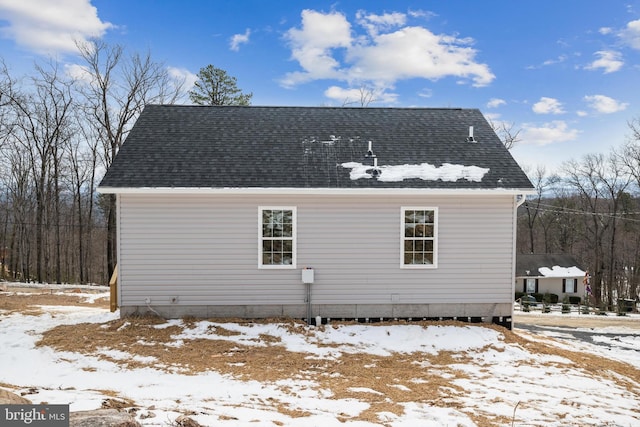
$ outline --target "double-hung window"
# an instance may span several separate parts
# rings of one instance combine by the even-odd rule
[[[401,268],[437,268],[437,220],[438,212],[437,208],[402,208],[401,217],[401,246],[402,250],[401,257]]]
[[[259,214],[260,223],[259,228],[259,257],[258,264],[260,268],[296,268],[296,207],[259,207]]]
[[[567,279],[563,279],[563,284],[564,286],[563,293],[577,293],[577,279],[575,278],[565,278]]]
[[[525,287],[524,289],[525,293],[530,294],[539,292],[538,291],[538,279],[536,278],[525,278],[524,283],[525,283]]]

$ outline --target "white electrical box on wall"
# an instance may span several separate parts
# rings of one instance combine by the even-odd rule
[[[302,269],[302,283],[305,284],[313,284],[314,282],[314,272],[313,268],[311,268],[307,267],[307,268]]]

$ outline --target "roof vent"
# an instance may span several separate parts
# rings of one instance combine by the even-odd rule
[[[476,142],[478,141],[474,138],[473,131],[473,126],[469,126],[469,136],[467,137],[467,141],[470,142]]]
[[[374,157],[373,167],[374,168],[370,169],[372,177],[377,178],[381,173],[381,171],[378,166],[378,159]]]
[[[375,158],[377,156],[373,153],[372,146],[372,141],[368,141],[368,149],[366,153],[365,157],[371,157]]]

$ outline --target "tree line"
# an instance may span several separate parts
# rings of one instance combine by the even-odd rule
[[[173,77],[165,65],[152,59],[150,54],[129,53],[121,46],[94,41],[78,45],[80,64],[67,68],[55,60],[35,65],[30,75],[17,76],[0,59],[0,278],[55,283],[107,283],[117,261],[115,196],[96,194],[96,187],[146,104],[192,103],[210,105],[249,105],[253,93],[245,94],[238,88],[236,78],[211,65],[201,68],[194,87],[186,92],[184,79]],[[640,118],[630,121],[631,138],[607,154],[589,154],[566,163],[557,174],[549,174],[541,167],[528,173],[537,191],[521,205],[518,212],[517,250],[521,253],[571,253],[592,275],[592,286],[597,302],[612,303],[618,298],[636,298],[640,289],[640,197]],[[492,125],[509,149],[519,140],[512,124],[499,126]]]
[[[529,198],[519,207],[518,216],[517,249],[519,253],[566,253],[574,255],[591,277],[592,302],[596,304],[613,305],[621,298],[637,300],[640,290],[640,198],[638,192],[640,188],[640,121],[634,119],[629,122],[631,137],[606,153],[587,154],[578,159],[565,162],[556,174],[548,174],[542,166],[528,173],[537,193]]]
[[[58,283],[107,283],[116,265],[116,214],[115,195],[97,195],[96,188],[144,106],[148,104],[171,104],[185,101],[187,96],[196,104],[234,103],[248,105],[253,94],[244,94],[237,88],[235,78],[212,66],[204,67],[198,76],[198,84],[187,94],[184,79],[174,77],[163,63],[153,60],[150,54],[129,53],[121,46],[92,41],[77,44],[80,63],[66,67],[56,61],[35,64],[32,73],[17,77],[5,62],[0,59],[0,279]]]

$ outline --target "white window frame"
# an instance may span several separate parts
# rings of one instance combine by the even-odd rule
[[[576,278],[565,278],[563,282],[563,293],[576,293],[578,292],[578,288],[577,283],[578,285],[578,279]],[[571,281],[571,286],[570,284]]]
[[[438,268],[438,207],[408,207],[401,207],[400,220],[400,268],[405,269],[434,269]],[[423,239],[426,240],[433,240],[433,264],[405,264],[405,242],[407,239],[405,236],[405,212],[414,210],[422,211],[433,211],[434,218],[433,229],[433,239]]]
[[[295,206],[258,206],[258,268],[263,269],[295,269],[297,264],[297,210]],[[291,264],[263,264],[263,246],[265,240],[271,240],[263,236],[263,210],[273,210],[292,211],[292,235],[290,239],[292,243],[292,260]],[[287,238],[283,238],[283,240],[290,240]]]
[[[529,294],[538,292],[537,291],[536,287],[537,289],[536,283],[537,279],[535,278],[526,278],[525,281],[525,293]]]

